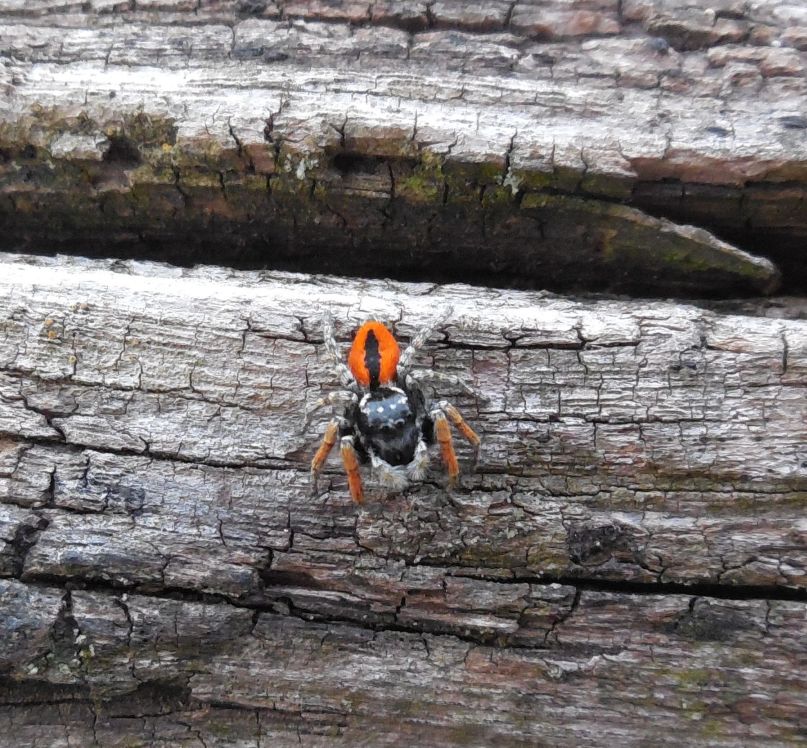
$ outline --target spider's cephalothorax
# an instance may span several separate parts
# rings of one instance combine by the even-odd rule
[[[455,407],[446,401],[428,402],[419,383],[427,380],[457,384],[467,391],[472,391],[455,377],[428,370],[409,370],[415,353],[447,315],[433,326],[421,331],[402,354],[392,334],[384,325],[376,321],[368,321],[361,326],[355,335],[346,366],[342,361],[333,333],[331,317],[326,314],[323,331],[326,349],[338,372],[344,388],[318,400],[310,414],[325,404],[342,405],[342,414],[331,419],[311,464],[312,481],[315,489],[317,479],[331,450],[338,439],[352,497],[358,504],[364,500],[359,464],[369,462],[376,478],[387,491],[401,491],[410,481],[423,479],[428,465],[428,449],[435,441],[439,444],[443,461],[452,485],[458,478],[459,468],[451,437],[449,419],[473,446],[476,455],[481,440]]]

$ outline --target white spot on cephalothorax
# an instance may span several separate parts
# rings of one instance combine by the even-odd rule
[[[383,405],[379,405],[376,409],[377,412],[379,413],[383,413],[384,409]]]

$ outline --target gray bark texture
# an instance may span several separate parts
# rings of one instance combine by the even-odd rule
[[[197,268],[185,270],[145,263],[4,255],[0,264],[0,719],[6,727],[0,743],[19,745],[376,745],[693,744],[795,743],[804,740],[807,588],[807,326],[796,303],[746,304],[758,313],[741,315],[667,302],[608,300],[574,301],[542,293]],[[471,471],[462,445],[463,483],[448,493],[437,460],[425,483],[384,499],[368,480],[368,503],[354,507],[336,458],[314,496],[306,472],[327,414],[301,433],[305,412],[321,394],[339,386],[322,348],[321,315],[330,309],[343,346],[358,323],[370,316],[388,321],[403,341],[449,305],[454,314],[424,347],[418,365],[467,378],[479,397],[444,390],[483,438],[479,470]]]
[[[510,0],[498,2],[328,0],[324,2],[180,0],[0,0],[0,206],[5,248],[36,252],[60,250],[257,268],[263,266],[416,279],[461,279],[544,288],[632,291],[701,296],[771,292],[782,277],[788,291],[806,289],[807,60],[807,9],[801,0],[715,0],[704,7],[689,0]]]
[[[807,309],[802,295],[759,300],[760,294],[807,291],[807,9],[801,0],[497,0],[0,0],[0,251],[0,331],[0,746],[790,745],[807,742]],[[313,494],[307,471],[329,413],[304,426],[306,410],[338,385],[322,343],[322,315],[330,311],[343,349],[359,323],[372,316],[388,323],[403,343],[450,306],[454,311],[419,354],[418,365],[468,380],[478,395],[440,387],[435,394],[456,404],[483,439],[478,467],[460,437],[461,484],[449,492],[436,454],[426,481],[385,497],[366,472],[367,503],[355,507],[336,456]],[[572,289],[713,300],[688,302],[554,295]]]

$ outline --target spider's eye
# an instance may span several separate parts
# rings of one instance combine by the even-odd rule
[[[353,375],[361,385],[373,387],[390,383],[395,379],[400,352],[398,345],[390,331],[383,325],[376,321],[369,321],[361,326],[355,336],[348,358],[348,365]]]

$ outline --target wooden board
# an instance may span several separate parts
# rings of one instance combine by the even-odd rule
[[[807,611],[807,452],[807,323],[781,306],[757,305],[755,313],[733,314],[666,302],[570,299],[549,294],[205,268],[183,270],[153,264],[5,256],[0,263],[0,627],[3,718],[20,740],[150,744],[235,743],[372,744],[572,744],[704,742],[726,745],[802,740],[807,695],[802,678]],[[301,433],[305,408],[336,384],[321,347],[321,314],[332,311],[343,346],[356,324],[371,315],[390,322],[404,341],[450,304],[454,314],[423,350],[419,364],[467,377],[480,398],[445,391],[484,438],[478,472],[469,472],[468,451],[462,447],[463,484],[449,494],[437,460],[425,484],[384,499],[368,479],[368,504],[357,509],[335,462],[318,494],[311,495],[306,469],[326,416]]]
[[[281,266],[350,275],[469,280],[554,289],[598,289],[691,296],[770,292],[779,280],[775,267],[736,248],[769,256],[781,268],[787,289],[805,289],[807,122],[804,117],[807,14],[800,0],[722,1],[702,10],[683,0],[569,0],[565,2],[255,2],[4,1],[0,3],[0,86],[0,206],[6,247],[46,253],[56,249],[252,267]],[[688,223],[716,234],[691,232]]]

